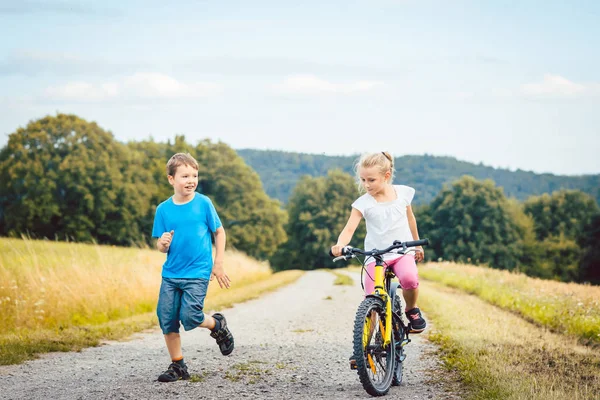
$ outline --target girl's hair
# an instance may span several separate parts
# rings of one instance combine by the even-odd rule
[[[170,159],[167,163],[166,167],[166,171],[168,176],[175,176],[176,171],[179,166],[184,165],[192,167],[198,170],[199,166],[196,160],[188,153],[175,153]]]
[[[394,159],[389,152],[378,152],[376,153],[366,153],[361,156],[355,164],[354,169],[356,176],[357,183],[360,193],[364,192],[364,188],[361,183],[360,174],[360,169],[363,168],[378,167],[382,175],[389,171],[390,173],[390,177],[389,181],[391,184],[394,180]]]

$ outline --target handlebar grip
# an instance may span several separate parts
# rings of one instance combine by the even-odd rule
[[[331,247],[328,252],[329,256],[333,258],[334,257],[335,257],[331,250]]]
[[[421,240],[412,241],[408,241],[404,243],[407,247],[425,246],[429,245],[429,239],[419,239]]]

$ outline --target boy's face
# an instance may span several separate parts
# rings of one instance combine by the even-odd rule
[[[168,176],[169,183],[173,186],[175,195],[181,198],[187,198],[193,196],[195,191],[198,184],[198,170],[193,167],[184,164],[178,167],[177,168],[174,176]]]

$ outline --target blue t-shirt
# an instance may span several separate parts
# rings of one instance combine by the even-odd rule
[[[174,203],[172,197],[163,202],[157,207],[153,225],[152,236],[158,238],[165,232],[174,231],[173,238],[167,254],[167,261],[163,264],[162,277],[169,278],[200,278],[209,279],[213,268],[211,232],[215,232],[222,225],[213,204],[208,197],[196,192],[194,198],[187,203],[179,205]]]

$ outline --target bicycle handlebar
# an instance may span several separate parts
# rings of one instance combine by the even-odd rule
[[[358,255],[369,256],[377,257],[396,249],[402,249],[403,252],[407,250],[407,248],[412,247],[421,246],[425,246],[429,245],[429,239],[421,239],[419,240],[402,242],[400,241],[394,241],[392,245],[387,248],[382,250],[374,249],[370,251],[366,251],[362,249],[353,247],[347,246],[342,249],[342,255],[333,259],[334,262],[341,259],[345,259],[347,260],[354,257],[358,254]],[[332,257],[334,257],[330,249],[328,254]]]

